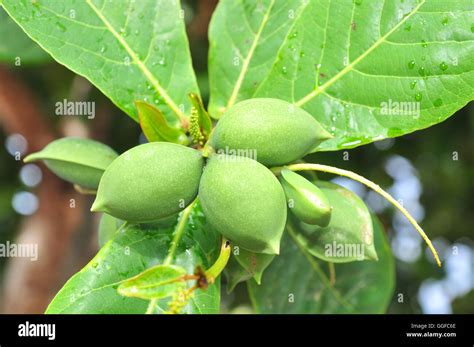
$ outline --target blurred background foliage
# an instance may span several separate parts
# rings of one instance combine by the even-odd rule
[[[445,265],[439,270],[419,236],[401,215],[374,193],[367,190],[360,184],[336,177],[336,182],[349,188],[364,198],[371,209],[378,214],[384,224],[397,260],[397,287],[388,313],[474,313],[474,247],[472,226],[474,221],[474,108],[472,102],[442,124],[399,138],[386,140],[347,151],[318,153],[307,157],[308,161],[328,164],[354,171],[380,184],[402,202],[421,224],[434,242]],[[56,137],[72,134],[94,138],[105,142],[120,153],[144,141],[139,126],[117,108],[88,82],[53,61],[7,18],[4,12],[0,9],[0,76],[0,83],[5,89],[13,78],[34,97],[33,103],[49,131]],[[42,281],[44,274],[35,270],[21,282],[14,282],[22,267],[13,267],[15,272],[9,278],[5,273],[11,259],[0,258],[0,276],[2,307],[3,312],[41,312],[51,297],[73,273],[79,270],[97,250],[96,231],[97,220],[87,211],[92,199],[86,197],[83,207],[78,210],[80,222],[75,224],[70,238],[62,239],[65,244],[48,248],[49,253],[62,247],[64,251],[53,267],[46,260],[45,271],[59,272]],[[4,111],[10,101],[0,87],[0,243],[17,240],[26,219],[35,214],[44,200],[38,199],[37,192],[47,172],[43,166],[25,165],[15,157],[15,152],[27,153],[31,151],[30,138],[6,125],[12,115]],[[184,2],[193,59],[204,102],[208,101],[207,66],[207,25],[216,1]],[[71,116],[61,117],[54,115],[55,103],[64,99],[92,101],[96,103],[96,116],[94,120]],[[245,286],[241,284],[231,295],[223,294],[223,310],[230,312],[251,312]],[[33,283],[27,294],[40,298],[27,305],[22,304],[21,290],[14,290],[23,283]],[[45,261],[40,249],[39,262]],[[319,178],[335,179],[329,174]],[[64,194],[68,197],[73,194],[67,189]],[[21,119],[22,104],[17,115]],[[21,99],[12,102],[25,102]]]

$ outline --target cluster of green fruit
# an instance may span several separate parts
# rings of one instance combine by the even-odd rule
[[[318,187],[292,171],[281,169],[278,179],[269,168],[294,162],[313,150],[323,141],[332,137],[309,113],[287,102],[275,99],[251,99],[236,104],[225,113],[211,135],[206,158],[199,150],[172,143],[153,142],[137,146],[119,156],[109,147],[91,140],[72,138],[61,139],[53,142],[40,152],[28,156],[24,161],[44,160],[47,166],[60,177],[86,189],[97,190],[97,196],[91,210],[104,212],[118,219],[136,223],[155,221],[175,215],[184,209],[198,196],[208,223],[228,239],[246,251],[262,254],[274,255],[279,253],[280,241],[287,219],[287,205],[295,216],[304,223],[322,226],[328,226],[331,216],[331,207],[326,197]],[[257,154],[256,159],[237,155],[250,150]]]

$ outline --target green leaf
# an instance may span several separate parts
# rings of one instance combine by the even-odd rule
[[[177,292],[186,288],[186,283],[183,279],[183,276],[187,273],[185,269],[181,267],[172,265],[157,265],[123,282],[118,288],[118,292],[122,295],[129,297],[133,297],[151,300],[152,299],[160,299],[173,296]]]
[[[372,1],[291,0],[287,1],[266,0],[262,1],[224,0],[219,3],[211,22],[209,67],[211,95],[209,109],[213,117],[219,117],[226,108],[241,100],[256,97],[276,97],[292,102],[308,111],[336,137],[324,142],[317,150],[334,150],[353,147],[385,138],[398,136],[431,126],[444,120],[474,98],[474,32],[471,27],[474,20],[474,4],[471,0],[447,1],[432,0]],[[404,109],[396,111],[394,102]]]
[[[275,257],[275,255],[251,252],[246,250],[240,247],[238,251],[233,253],[236,260],[245,271],[247,272],[255,279],[256,283],[260,284],[263,273],[267,267],[268,267]]]
[[[125,224],[115,235],[84,268],[72,277],[59,292],[50,304],[46,313],[146,313],[149,304],[148,300],[126,297],[119,294],[116,289],[124,281],[154,266],[165,263],[166,259],[171,255],[171,264],[185,268],[187,273],[192,274],[198,265],[205,269],[211,266],[218,255],[220,236],[206,227],[205,217],[198,205],[192,212],[188,223],[178,243],[174,244],[173,239],[176,235],[175,225],[168,227],[159,227],[155,224],[147,224],[135,225]],[[181,312],[188,313],[218,313],[220,298],[220,277],[205,290],[196,290],[189,303]],[[166,299],[158,301],[154,312],[164,312],[168,306]]]
[[[320,261],[308,254],[300,245],[296,243],[294,238],[286,233],[282,245],[282,252],[275,259],[263,275],[260,287],[251,281],[247,282],[251,299],[255,309],[259,313],[385,313],[394,291],[395,283],[395,263],[380,222],[374,216],[375,246],[380,259],[376,262],[369,262],[365,261],[334,265],[335,273],[335,283],[331,284],[327,269],[328,263]]]
[[[275,257],[275,255],[251,252],[239,247],[234,247],[234,250],[228,264],[225,269],[227,278],[227,292],[230,293],[238,283],[246,281],[253,278],[257,284],[261,284],[261,278],[265,270],[271,263]]]
[[[299,241],[306,249],[311,254],[323,260],[338,263],[342,263],[365,260],[377,260],[377,254],[374,247],[373,230],[371,216],[365,204],[358,196],[347,189],[338,185],[328,182],[318,181],[316,183],[328,200],[332,209],[331,219],[327,227],[323,227],[307,224],[296,220],[292,223],[296,226],[296,235]]]
[[[143,132],[149,142],[154,142],[158,141],[178,143],[186,146],[189,142],[186,134],[182,131],[169,125],[167,120],[159,109],[145,102],[140,101],[136,101],[135,104],[137,108],[139,117],[139,122]]]
[[[13,65],[18,63],[22,65],[39,64],[45,63],[51,61],[51,57],[24,33],[12,19],[8,15],[0,6],[0,37],[2,38],[0,41],[0,61]]]
[[[144,0],[140,1],[124,0],[113,2],[102,0],[72,0],[67,2],[52,0],[3,0],[3,6],[11,17],[19,24],[28,35],[36,41],[59,62],[78,74],[87,78],[117,105],[134,119],[139,120],[133,102],[139,100],[158,102],[158,106],[168,119],[176,122],[176,116],[184,119],[190,110],[190,103],[186,96],[190,92],[198,93],[197,82],[193,71],[181,8],[178,0],[162,1]]]
[[[226,283],[227,281],[226,290],[227,294],[231,293],[239,283],[245,282],[253,277],[251,273],[247,271],[236,261],[235,256],[231,256],[225,268],[224,273],[226,277]]]
[[[108,241],[112,239],[116,232],[125,221],[120,220],[105,213],[103,213],[100,220],[98,230],[98,242],[100,247],[103,247]]]

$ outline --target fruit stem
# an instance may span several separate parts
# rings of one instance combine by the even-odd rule
[[[166,259],[165,260],[164,265],[166,265],[170,264],[173,259],[179,242],[181,238],[189,219],[189,217],[192,211],[197,200],[194,200],[190,205],[183,210],[182,214],[177,226],[176,227],[176,232],[174,237],[171,243],[171,246],[168,254]]]
[[[217,260],[209,269],[205,271],[205,276],[208,283],[213,283],[220,274],[224,269],[227,264],[230,257],[231,252],[231,248],[230,241],[223,237],[222,240],[220,254]]]
[[[294,164],[286,166],[287,169],[294,171],[298,171],[311,170],[324,172],[338,175],[350,178],[363,184],[375,191],[396,207],[408,220],[415,228],[424,240],[433,254],[434,257],[439,267],[441,267],[441,263],[438,254],[431,241],[420,226],[407,210],[395,199],[378,185],[362,176],[350,171],[326,165],[307,163],[303,163],[301,164]],[[277,175],[284,167],[276,167],[271,170]]]

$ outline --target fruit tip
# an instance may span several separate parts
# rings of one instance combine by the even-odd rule
[[[96,198],[93,203],[93,204],[90,209],[91,212],[102,212],[104,211],[103,207],[104,207],[101,201],[100,201]]]

